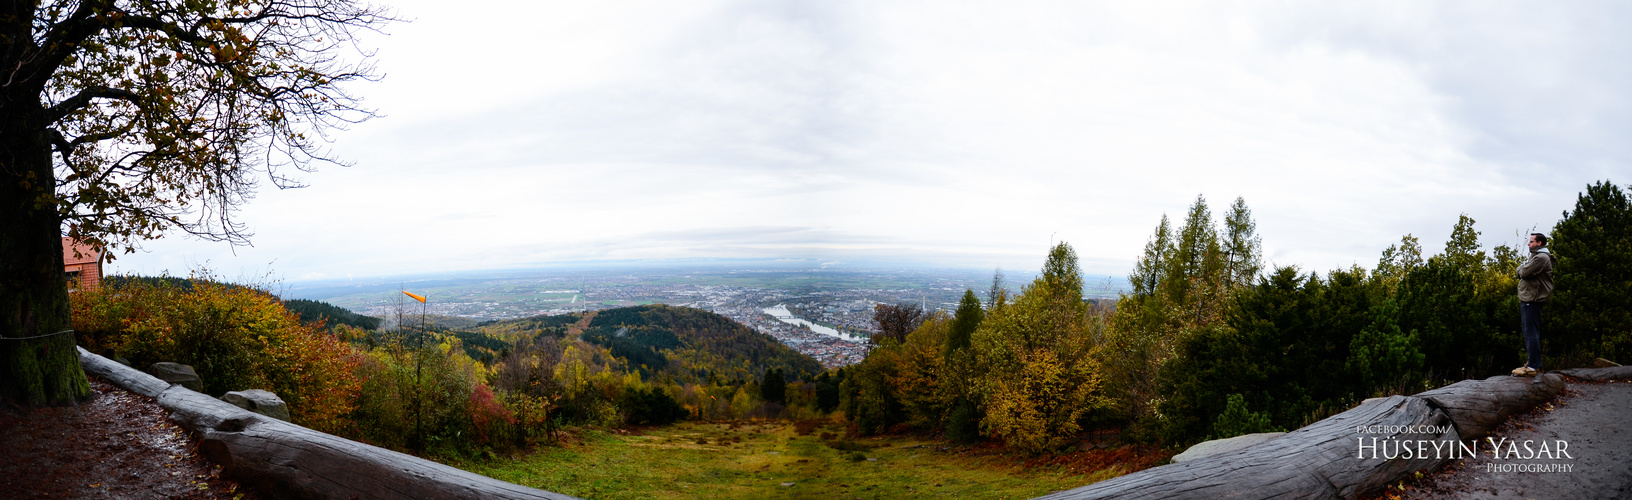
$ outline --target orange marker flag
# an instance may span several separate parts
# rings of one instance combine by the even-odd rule
[[[403,293],[413,298],[422,303],[425,303],[427,299],[425,296],[418,295],[410,292],[403,291]]]

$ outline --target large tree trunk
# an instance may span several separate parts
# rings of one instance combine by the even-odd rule
[[[61,220],[52,197],[55,182],[43,111],[36,100],[4,96],[0,102],[0,400],[30,405],[71,404],[91,394],[79,361],[73,334],[59,334],[41,338],[23,339],[71,329],[71,323],[61,247]]]

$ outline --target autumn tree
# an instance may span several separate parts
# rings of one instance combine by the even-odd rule
[[[1409,233],[1401,238],[1400,243],[1390,246],[1384,250],[1374,274],[1384,292],[1392,295],[1396,290],[1400,281],[1413,270],[1424,264],[1420,240]]]
[[[243,243],[249,233],[232,218],[236,208],[248,200],[262,175],[280,188],[295,185],[288,172],[333,162],[324,148],[329,132],[372,116],[342,85],[374,77],[367,55],[341,56],[356,47],[358,31],[377,29],[391,19],[377,8],[346,0],[50,1],[5,3],[0,9],[0,62],[8,76],[0,86],[0,321],[0,399],[33,404],[66,402],[89,395],[71,336],[59,333],[69,329],[69,310],[59,237],[69,236],[103,250],[130,250],[140,241],[175,229],[208,239]]]
[[[872,337],[872,344],[877,345],[881,344],[888,339],[893,339],[896,343],[904,342],[907,335],[919,327],[922,322],[927,319],[927,315],[923,308],[916,304],[906,303],[898,304],[876,304],[873,319],[878,329],[877,333]]]
[[[882,348],[896,351],[892,357],[896,368],[890,380],[891,389],[901,403],[905,423],[917,429],[930,430],[941,427],[957,393],[946,385],[950,383],[967,382],[953,378],[967,373],[950,371],[943,355],[952,320],[945,312],[936,311],[929,314],[917,329],[908,334],[904,342]]]
[[[1080,428],[1079,421],[1085,414],[1104,405],[1097,349],[1092,341],[1095,325],[1091,323],[1081,292],[1083,283],[1075,251],[1063,242],[1052,249],[1040,276],[1025,288],[1014,301],[994,307],[972,335],[971,345],[981,378],[975,388],[986,409],[980,425],[985,434],[1005,440],[1008,444],[1029,452],[1040,452],[1066,445]]]

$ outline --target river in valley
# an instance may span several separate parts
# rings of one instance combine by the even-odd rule
[[[782,322],[798,326],[804,326],[816,333],[853,342],[861,342],[867,339],[863,337],[849,335],[832,328],[821,325],[796,317],[782,303],[775,306],[762,309],[763,312]]]

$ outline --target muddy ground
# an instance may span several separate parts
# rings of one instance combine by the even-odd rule
[[[62,498],[163,499],[252,499],[258,497],[232,481],[220,477],[220,470],[196,453],[197,440],[175,425],[155,401],[91,377],[92,399],[75,406],[26,409],[0,407],[0,490],[0,499]]]

